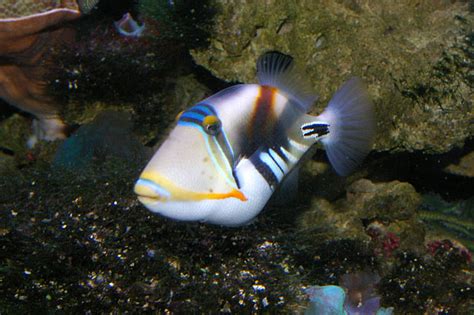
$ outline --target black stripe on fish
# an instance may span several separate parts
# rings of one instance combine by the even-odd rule
[[[202,112],[206,116],[211,114],[217,116],[217,114],[214,108],[210,105],[203,103],[198,103],[198,104],[194,106],[194,107],[189,110],[192,110]],[[200,110],[199,107],[203,107],[209,111],[210,113]]]
[[[271,158],[281,171],[284,175],[285,173],[284,169],[277,160],[269,150],[268,153]],[[272,150],[275,154],[276,155],[280,158],[283,163],[285,163],[286,162],[282,159],[280,154],[274,150],[272,148]],[[287,165],[284,166],[286,166],[285,168],[287,168]]]
[[[275,190],[277,186],[281,181],[284,175],[285,175],[281,168],[278,164],[273,158],[269,152],[259,150],[249,158],[250,162],[254,165],[257,170],[267,182],[272,190]],[[276,174],[280,172],[283,174]]]
[[[178,122],[184,122],[193,123],[197,125],[201,126],[203,121],[206,116],[211,116],[209,115],[217,116],[217,115],[216,111],[212,108],[212,106],[205,104],[198,104],[185,111],[181,114]]]
[[[308,123],[301,126],[301,128],[302,134],[304,138],[318,138],[325,135],[329,133],[329,125],[325,123],[315,121],[317,122]]]
[[[279,146],[281,147],[276,147],[272,149],[277,153],[279,157],[281,157],[284,162],[288,167],[290,163],[290,161],[287,156],[282,150],[283,146]],[[286,147],[285,149],[288,151],[288,150]]]

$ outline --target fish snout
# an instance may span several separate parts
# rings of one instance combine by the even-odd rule
[[[139,201],[144,204],[148,204],[161,201],[165,201],[169,199],[171,194],[163,187],[151,180],[147,179],[139,178],[135,184],[134,191],[138,196]]]

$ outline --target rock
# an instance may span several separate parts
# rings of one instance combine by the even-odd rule
[[[25,144],[31,132],[31,119],[26,118],[18,114],[14,114],[0,121],[0,172],[1,176],[7,176],[6,173],[17,171],[18,165],[28,163],[28,154],[30,152]]]
[[[458,163],[455,163],[451,164],[444,169],[444,171],[451,174],[469,177],[474,177],[474,151],[468,153],[462,157],[461,158]]]
[[[92,163],[102,163],[107,160],[113,158],[117,158],[137,164],[142,164],[151,154],[150,149],[144,147],[132,133],[132,125],[129,113],[123,112],[106,111],[101,113],[89,124],[84,125],[79,128],[76,133],[66,140],[59,148],[54,159],[53,164],[58,167],[63,167],[75,169],[80,169],[88,166]]]
[[[357,210],[364,218],[377,218],[384,221],[393,222],[410,219],[415,214],[417,209],[421,202],[421,198],[411,184],[397,181],[393,181],[388,183],[374,183],[366,179],[362,179],[355,182],[347,189],[346,202],[347,206]]]
[[[208,89],[193,76],[195,75],[184,75],[186,76],[181,76],[176,79],[176,83],[174,91],[174,104],[178,105],[183,110],[204,99],[208,96],[212,94],[209,89]]]
[[[338,237],[363,240],[367,241],[372,239],[375,246],[380,246],[380,252],[384,251],[386,255],[391,255],[391,251],[399,247],[404,248],[419,249],[423,247],[424,235],[423,225],[417,219],[416,214],[421,201],[420,196],[410,184],[397,181],[385,183],[374,183],[366,179],[361,179],[356,181],[347,188],[346,197],[331,203],[323,198],[315,198],[312,203],[312,209],[303,214],[299,219],[299,226],[304,229],[314,229],[323,231],[330,237]]]
[[[332,2],[310,1],[298,3],[272,0],[261,2],[219,1],[221,9],[216,18],[215,32],[208,49],[194,50],[192,54],[197,63],[207,68],[218,77],[230,81],[255,82],[255,62],[259,55],[268,50],[278,50],[291,55],[303,66],[308,77],[321,99],[314,112],[320,112],[338,87],[352,75],[360,76],[366,82],[377,109],[378,119],[378,130],[375,149],[379,151],[408,151],[421,150],[431,153],[446,152],[454,146],[461,146],[466,138],[474,135],[474,108],[472,104],[472,92],[469,81],[473,78],[468,69],[472,66],[472,47],[469,37],[472,21],[467,2],[429,1],[415,4],[411,1],[392,1],[364,2],[349,0]]]
[[[0,147],[13,153],[14,154],[22,155],[26,154],[27,149],[25,143],[28,138],[31,129],[30,122],[31,120],[24,117],[18,114],[14,114],[9,117],[5,119],[0,121]]]

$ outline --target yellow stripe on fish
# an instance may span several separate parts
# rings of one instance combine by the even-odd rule
[[[140,175],[140,180],[144,182],[148,182],[148,185],[135,185],[135,193],[150,200],[163,201],[181,201],[185,200],[187,201],[192,200],[196,201],[203,200],[217,199],[236,198],[242,201],[246,201],[247,199],[243,193],[237,189],[233,189],[230,191],[225,193],[207,192],[197,192],[184,189],[175,184],[170,180],[156,173],[149,172],[145,172]]]

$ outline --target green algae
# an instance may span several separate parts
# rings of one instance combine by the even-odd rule
[[[456,240],[460,242],[472,252],[474,249],[474,199],[463,200],[454,202],[448,202],[436,195],[432,194],[428,194],[423,197],[423,202],[421,206],[422,210],[418,215],[426,224],[429,230],[438,238],[445,236],[448,238]]]

